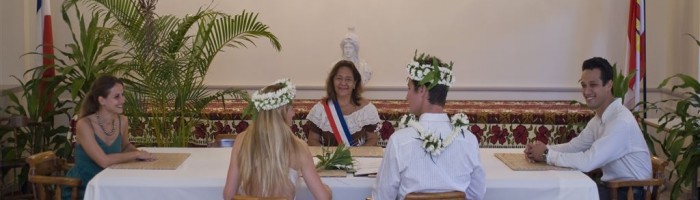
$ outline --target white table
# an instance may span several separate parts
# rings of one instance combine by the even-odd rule
[[[86,192],[85,199],[97,199],[101,200],[122,199],[221,199],[230,156],[231,148],[146,148],[151,152],[191,153],[190,157],[176,170],[140,170],[106,169],[97,175],[88,185]],[[487,191],[485,199],[598,199],[596,184],[582,173],[577,171],[512,171],[492,155],[498,152],[522,152],[522,149],[481,149],[481,160],[486,172]],[[363,199],[370,195],[375,179],[366,177],[354,177],[350,176],[343,178],[322,178],[323,182],[329,185],[333,191],[334,199]],[[297,190],[297,199],[314,199],[301,180]]]
[[[223,188],[225,181],[231,153],[231,148],[143,148],[147,151],[157,153],[188,153],[192,154],[175,170],[147,170],[125,169],[105,169],[97,175],[87,184],[85,200],[138,199],[161,199],[165,200],[186,199],[223,199]]]
[[[492,154],[497,153],[522,153],[524,149],[480,149],[481,161],[486,173],[486,190],[485,199],[568,199],[594,200],[598,199],[597,186],[589,177],[579,171],[513,171]]]

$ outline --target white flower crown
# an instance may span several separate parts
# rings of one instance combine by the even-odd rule
[[[407,65],[407,70],[411,79],[417,81],[422,81],[426,78],[434,78],[425,75],[427,75],[435,70],[435,66],[427,64],[420,65],[418,62],[414,61]],[[454,78],[452,74],[452,70],[446,67],[440,66],[436,66],[439,71],[437,84],[444,85],[450,87],[454,82]]]
[[[260,90],[255,92],[252,97],[252,100],[257,110],[271,110],[290,103],[292,102],[295,96],[296,91],[295,87],[288,78],[283,79],[279,79],[271,85],[283,84],[283,88],[273,92],[263,93],[262,94]]]
[[[405,67],[408,72],[408,76],[411,80],[420,81],[424,81],[426,78],[425,82],[431,83],[431,85],[438,85],[436,84],[444,85],[448,87],[452,86],[452,83],[454,83],[454,78],[452,75],[452,69],[449,68],[436,63],[432,64],[422,64],[418,63],[415,59]]]

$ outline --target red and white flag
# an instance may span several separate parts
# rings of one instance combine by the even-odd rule
[[[628,56],[628,65],[626,75],[636,70],[635,78],[630,81],[629,86],[630,89],[625,96],[625,100],[624,104],[629,108],[633,108],[640,100],[640,80],[645,77],[646,60],[645,13],[645,0],[630,0],[630,7],[628,23],[628,43],[629,47]]]
[[[52,28],[51,11],[50,0],[37,0],[37,8],[36,12],[37,16],[37,40],[38,46],[41,50],[42,57],[41,62],[37,61],[36,66],[42,66],[47,67],[41,76],[44,78],[51,77],[55,77],[54,59],[48,55],[54,55],[53,43]],[[50,93],[45,93],[45,82],[41,82],[39,86],[39,90],[41,94],[47,94],[52,95],[54,91],[47,91]],[[48,104],[44,109],[44,113],[52,109],[52,105]]]
[[[52,26],[51,14],[50,9],[51,9],[50,0],[37,0],[37,8],[36,12],[37,16],[37,40],[41,48],[41,53],[45,55],[53,55],[54,53],[53,45]],[[54,64],[54,60],[50,57],[43,56],[41,63],[36,64],[46,66],[51,66]],[[55,71],[52,67],[51,69],[45,71],[42,77],[48,77],[55,76]]]

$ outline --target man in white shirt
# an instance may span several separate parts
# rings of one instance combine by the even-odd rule
[[[452,64],[446,64],[434,57],[421,54],[420,58],[414,56],[414,61],[408,65],[409,78],[407,82],[408,89],[406,98],[409,104],[411,113],[420,118],[418,122],[409,123],[410,127],[398,130],[389,139],[377,177],[372,196],[374,200],[385,200],[404,199],[407,194],[414,192],[435,193],[439,192],[458,191],[465,192],[468,199],[473,200],[482,200],[485,193],[485,174],[480,161],[478,143],[475,136],[467,130],[453,125],[444,110],[444,106],[448,90],[453,81],[451,70]],[[428,135],[439,138],[439,142],[431,143],[425,139]],[[431,71],[438,76],[429,75]]]
[[[619,180],[642,180],[652,178],[652,170],[649,150],[637,122],[631,112],[621,104],[621,99],[614,98],[612,91],[612,68],[606,59],[598,57],[584,61],[582,68],[582,74],[580,82],[585,100],[588,107],[594,110],[596,114],[594,118],[590,120],[582,132],[568,143],[556,145],[546,145],[538,141],[534,143],[527,144],[524,153],[532,160],[558,166],[574,168],[586,172],[601,168],[603,173],[600,181]],[[600,199],[610,199],[610,189],[599,183],[599,193]],[[633,188],[635,199],[642,199],[644,194],[641,188]],[[627,188],[618,190],[619,198],[626,199]]]

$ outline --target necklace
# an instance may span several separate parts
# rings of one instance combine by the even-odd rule
[[[463,133],[461,127],[454,127],[452,131],[445,140],[441,138],[436,134],[431,131],[427,131],[416,121],[412,121],[407,124],[412,127],[417,131],[419,135],[418,139],[422,141],[421,147],[425,149],[426,153],[428,153],[432,156],[437,156],[443,151],[451,144],[457,134],[461,132]]]
[[[115,128],[114,120],[113,118],[111,125],[112,123],[112,129],[109,131],[106,130],[104,126],[104,124],[100,117],[99,112],[98,113],[97,111],[96,116],[98,123],[98,125],[103,132],[108,136],[112,136],[114,133],[116,129]]]
[[[468,126],[469,122],[468,117],[462,113],[458,113],[453,116],[451,120],[453,128],[452,127],[452,132],[448,135],[446,139],[441,138],[436,134],[431,131],[426,131],[415,118],[417,118],[413,115],[403,115],[399,123],[400,128],[408,126],[413,128],[417,131],[419,135],[417,139],[422,141],[421,147],[432,157],[437,156],[449,146],[457,135],[460,133],[464,136],[465,132],[468,132]]]

